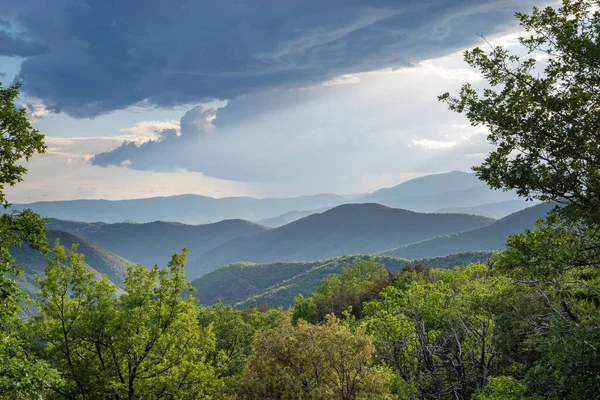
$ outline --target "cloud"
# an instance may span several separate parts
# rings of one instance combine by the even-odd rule
[[[415,146],[424,148],[429,149],[447,149],[452,148],[456,146],[456,142],[452,141],[445,141],[425,139],[420,139],[418,140],[413,140],[412,142]]]
[[[179,121],[163,121],[149,120],[140,122],[130,127],[120,128],[120,135],[110,136],[64,137],[46,136],[45,141],[48,147],[48,154],[61,156],[72,159],[76,159],[91,160],[97,152],[109,151],[122,144],[129,144],[133,146],[155,140],[163,139],[167,137],[171,134],[177,136],[181,130]]]
[[[140,144],[131,140],[125,140],[119,147],[107,152],[96,154],[91,160],[93,165],[103,166],[116,165],[138,169],[169,170],[182,169],[183,165],[173,164],[173,157],[186,157],[190,146],[196,146],[199,140],[206,138],[215,128],[212,122],[216,116],[216,110],[212,108],[205,109],[201,106],[196,106],[184,114],[181,118],[178,126],[168,126],[170,123],[164,124],[166,128],[155,132],[156,138],[148,140]],[[157,125],[161,124],[149,124],[145,122],[140,126]],[[138,129],[140,125],[133,128]],[[191,170],[200,170],[195,168]]]
[[[7,56],[28,57],[40,55],[44,52],[45,48],[42,44],[33,42],[22,36],[16,33],[9,31],[7,25],[4,26],[0,25],[0,55]],[[5,10],[0,9],[1,11]]]
[[[142,171],[116,167],[98,168],[79,158],[73,158],[69,164],[64,157],[57,155],[33,156],[27,166],[28,170],[27,178],[18,185],[6,188],[8,199],[14,203],[23,203],[44,200],[63,200],[84,198],[91,199],[101,198],[114,200],[194,193],[214,197],[249,195],[260,196],[260,192],[246,184],[225,181],[207,177],[197,172],[181,172],[177,174]]]
[[[41,118],[49,114],[48,110],[44,104],[29,103],[25,104],[27,118],[32,122],[36,122]]]
[[[180,128],[143,143],[126,142],[107,151],[100,152],[91,160],[94,165],[138,170],[167,171],[196,171],[215,178],[240,182],[250,182],[261,187],[268,196],[286,196],[327,191],[344,193],[363,192],[394,184],[408,177],[457,169],[467,170],[481,159],[489,149],[484,128],[470,126],[464,117],[449,112],[444,104],[437,102],[437,95],[445,91],[456,93],[464,81],[447,78],[458,74],[473,78],[476,89],[484,84],[473,71],[462,71],[461,54],[432,61],[411,68],[357,74],[353,84],[321,85],[301,90],[280,89],[239,96],[217,110],[196,106],[183,115],[179,123]]]
[[[391,0],[273,1],[269,0],[243,1],[131,0],[124,2],[82,0],[26,1],[0,0],[0,9],[4,18],[20,29],[17,35],[0,29],[0,54],[25,57],[17,78],[28,95],[41,99],[52,112],[63,112],[76,117],[92,117],[143,102],[162,107],[201,103],[215,99],[230,99],[261,90],[300,88],[335,82],[341,76],[394,67],[410,66],[421,60],[440,56],[470,45],[476,41],[475,33],[483,32],[491,36],[515,24],[514,11],[527,9],[543,2],[536,0],[525,6],[518,0]]]

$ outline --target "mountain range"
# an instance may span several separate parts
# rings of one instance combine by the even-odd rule
[[[485,217],[462,214],[427,214],[392,208],[368,202],[367,204],[345,204],[319,214],[314,214],[278,228],[272,229],[253,235],[235,238],[205,253],[200,257],[188,263],[188,275],[197,276],[223,265],[239,261],[262,263],[288,261],[309,261],[330,258],[348,254],[370,254],[437,236],[460,232],[489,225],[495,221]]]
[[[543,203],[509,215],[487,226],[459,233],[432,238],[394,248],[380,253],[382,255],[407,258],[409,259],[431,257],[438,257],[461,252],[485,250],[502,250],[506,245],[506,240],[508,236],[522,232],[527,229],[535,228],[535,221],[546,216],[555,205]]]
[[[479,215],[496,219],[500,219],[511,214],[532,206],[537,203],[523,200],[509,200],[504,202],[481,204],[476,206],[466,207],[449,207],[440,209],[435,212],[440,213],[455,213]]]
[[[269,226],[276,227],[307,215],[347,203],[373,203],[420,212],[434,212],[440,209],[451,207],[472,207],[487,203],[496,203],[519,199],[515,193],[492,190],[472,173],[455,171],[446,173],[426,176],[409,180],[391,188],[381,189],[371,194],[342,196],[333,194],[321,194],[288,198],[268,198],[260,199],[249,197],[214,198],[190,194],[186,195],[127,200],[80,200],[39,202],[27,204],[15,204],[13,208],[20,209],[29,208],[46,217],[73,221],[113,223],[127,221],[133,221],[142,223],[156,221],[168,221],[192,224],[204,224],[229,219],[242,219],[258,222]],[[275,221],[269,222],[272,217]]]
[[[184,246],[188,248],[188,260],[194,259],[217,246],[238,237],[264,232],[268,228],[243,220],[227,220],[212,224],[198,225],[188,225],[180,223],[163,222],[139,223],[88,223],[49,219],[48,224],[48,229],[65,231],[84,239],[88,240],[108,250],[140,264],[150,267],[156,264],[163,266],[170,260],[172,254],[180,252]]]
[[[192,195],[122,201],[90,200],[36,203],[16,207],[30,207],[46,216],[56,215],[84,221],[48,218],[48,238],[52,242],[57,239],[68,248],[74,243],[85,256],[87,269],[97,274],[106,274],[113,283],[122,285],[128,265],[139,263],[148,267],[166,264],[174,253],[180,252],[184,245],[188,250],[187,275],[194,283],[201,301],[209,303],[220,297],[230,304],[245,305],[264,302],[273,305],[286,305],[298,293],[310,293],[325,275],[337,272],[360,257],[374,255],[391,270],[399,268],[408,260],[425,259],[435,266],[445,268],[486,258],[493,251],[504,248],[508,236],[533,227],[536,220],[545,216],[554,205],[528,203],[512,197],[515,193],[491,191],[472,174],[453,172],[409,180],[392,188],[382,189],[371,194],[349,196],[321,195],[282,199],[227,198],[215,199]],[[26,267],[18,282],[32,295],[37,288],[33,277],[43,272],[46,257],[26,247],[10,249],[18,261]],[[109,222],[117,220],[146,220],[155,219],[208,220],[224,215],[244,215],[259,223],[237,218],[204,224],[187,224],[180,222]],[[363,200],[406,206],[398,208]],[[408,206],[425,212],[407,210]],[[100,219],[104,222],[85,222]]]

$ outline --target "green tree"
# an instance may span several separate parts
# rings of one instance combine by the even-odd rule
[[[383,288],[389,284],[390,276],[384,265],[376,262],[373,257],[369,259],[357,261],[351,268],[345,268],[338,274],[329,275],[316,288],[310,300],[316,308],[317,320],[321,321],[330,313],[342,318],[344,312],[349,309],[354,316],[360,316],[363,302],[377,297]],[[304,306],[312,308],[312,305],[301,302],[294,307],[294,312],[300,313],[299,307]]]
[[[344,400],[357,399],[382,399],[391,398],[388,389],[389,378],[385,371],[372,366],[373,347],[371,338],[362,330],[352,331],[333,316],[329,316],[325,324],[315,326],[300,319],[295,327],[288,318],[281,319],[275,328],[258,332],[254,340],[254,351],[247,364],[238,394],[240,399],[340,399]]]
[[[479,93],[470,84],[464,85],[458,97],[453,98],[447,93],[439,97],[454,111],[465,114],[473,125],[483,125],[489,129],[488,140],[496,146],[481,166],[474,168],[478,176],[495,188],[514,189],[523,196],[559,202],[566,205],[562,212],[572,218],[596,224],[600,223],[600,103],[600,13],[595,0],[564,0],[561,8],[534,9],[531,15],[516,13],[521,25],[527,35],[518,39],[528,52],[525,57],[514,54],[500,46],[491,47],[490,52],[479,48],[465,52],[465,61],[483,75],[490,87]]]
[[[160,269],[156,266],[149,270],[140,265],[130,267],[125,282],[125,293],[118,294],[118,288],[104,276],[99,280],[85,270],[83,257],[73,248],[67,253],[58,243],[53,249],[55,256],[50,260],[44,276],[39,282],[41,288],[40,299],[37,305],[39,312],[33,323],[34,338],[39,343],[38,354],[63,374],[66,385],[51,388],[59,397],[89,399],[190,398],[211,398],[221,385],[213,369],[205,360],[207,354],[214,349],[214,336],[210,328],[204,330],[198,322],[199,310],[191,296],[184,297],[184,293],[191,289],[184,276],[185,251],[175,255],[165,268]]]
[[[477,48],[464,54],[466,62],[481,72],[489,86],[480,93],[467,83],[454,99],[447,93],[439,97],[454,111],[466,114],[473,125],[483,125],[489,129],[489,141],[496,146],[481,166],[474,168],[479,177],[495,188],[514,189],[523,196],[561,204],[537,228],[509,238],[507,249],[499,258],[495,271],[509,274],[518,290],[505,296],[518,301],[505,303],[510,313],[498,313],[500,332],[499,347],[528,370],[524,373],[519,372],[514,376],[527,382],[527,394],[547,398],[596,398],[598,391],[598,350],[600,343],[597,327],[600,315],[600,144],[600,10],[596,0],[563,0],[561,7],[535,8],[530,15],[516,14],[526,35],[519,39],[527,54],[522,58],[497,45],[487,51]],[[521,382],[499,381],[497,389],[479,392],[483,399],[507,389],[522,389]]]
[[[300,318],[307,322],[316,323],[318,319],[317,307],[312,298],[313,297],[305,298],[302,294],[298,294],[294,299],[294,304],[291,310],[292,314],[292,321],[295,325]]]
[[[56,384],[59,380],[58,375],[42,361],[33,359],[29,356],[22,334],[22,322],[18,315],[23,295],[16,283],[15,277],[22,272],[9,252],[11,247],[26,244],[35,249],[42,250],[46,244],[44,219],[29,210],[19,212],[11,210],[4,191],[7,186],[13,186],[21,181],[27,170],[22,163],[37,153],[44,153],[46,148],[43,142],[43,135],[33,128],[27,119],[25,108],[16,108],[15,101],[18,95],[19,84],[3,89],[0,83],[0,206],[5,209],[0,218],[0,397],[13,399],[30,398],[40,395],[48,383]]]
[[[486,265],[476,264],[453,270],[433,270],[427,275],[406,271],[407,279],[400,279],[382,291],[381,299],[365,304],[366,317],[361,321],[375,338],[376,356],[379,362],[392,368],[403,381],[402,392],[409,397],[446,399],[455,398],[470,398],[476,390],[485,386],[491,373],[495,370],[498,352],[495,307],[495,301],[508,282],[507,278],[491,275]]]
[[[243,310],[236,310],[219,301],[215,304],[201,309],[199,315],[200,326],[204,329],[210,329],[215,335],[216,345],[208,354],[207,360],[214,366],[219,377],[224,378],[225,392],[230,393],[242,374],[246,361],[252,350],[253,335],[259,330],[272,328],[275,324],[276,320],[283,315],[283,311],[279,309],[272,309],[262,313],[256,306],[247,308]]]

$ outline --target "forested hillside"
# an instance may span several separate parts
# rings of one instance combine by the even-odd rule
[[[345,268],[349,268],[358,261],[372,259],[376,262],[384,265],[387,271],[394,272],[400,271],[408,262],[404,259],[385,256],[354,255],[310,262],[284,262],[268,264],[259,264],[243,262],[235,263],[222,266],[193,281],[192,285],[196,290],[196,295],[201,303],[207,305],[213,304],[219,299],[225,304],[232,305],[241,308],[255,304],[259,305],[264,304],[274,307],[289,307],[293,302],[293,298],[299,294],[309,296],[324,278],[332,274],[338,274]],[[446,257],[418,260],[423,263],[438,268],[451,268],[461,265],[484,261],[491,256],[493,252],[472,252],[456,254]]]
[[[190,276],[195,277],[223,265],[239,261],[262,263],[285,261],[309,261],[335,257],[348,254],[371,254],[404,244],[411,243],[436,236],[459,232],[488,225],[495,220],[478,216],[454,214],[425,214],[391,208],[375,204],[348,204],[298,220],[287,225],[251,236],[237,238],[223,244],[195,259],[191,259],[188,268]]]
[[[155,264],[163,266],[167,263],[172,254],[179,252],[183,247],[187,247],[190,260],[197,257],[207,251],[234,238],[255,234],[268,229],[264,227],[244,220],[227,220],[212,224],[200,225],[187,225],[178,223],[162,222],[154,222],[141,224],[133,223],[87,223],[50,219],[48,225],[49,229],[62,230],[90,241],[123,257],[149,267]]]

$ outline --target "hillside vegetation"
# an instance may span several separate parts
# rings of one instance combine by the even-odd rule
[[[286,261],[309,261],[330,258],[348,254],[371,254],[391,248],[437,236],[464,231],[491,224],[495,220],[478,216],[454,214],[426,214],[391,208],[376,204],[346,204],[319,214],[315,214],[281,227],[250,236],[237,238],[223,244],[195,259],[190,261],[188,268],[190,275],[197,276],[223,265],[240,261],[263,263]]]
[[[337,274],[344,268],[349,268],[358,261],[371,259],[383,265],[390,272],[399,271],[408,261],[404,259],[385,256],[347,255],[331,259],[308,262],[283,262],[267,264],[259,264],[242,262],[225,265],[200,277],[192,282],[199,300],[204,305],[214,304],[219,299],[225,304],[234,305],[241,308],[256,304],[267,304],[272,307],[287,307],[291,305],[294,297],[300,294],[308,297],[323,279],[330,274]],[[436,268],[448,268],[486,260],[493,253],[489,252],[470,252],[443,257],[419,260]]]

